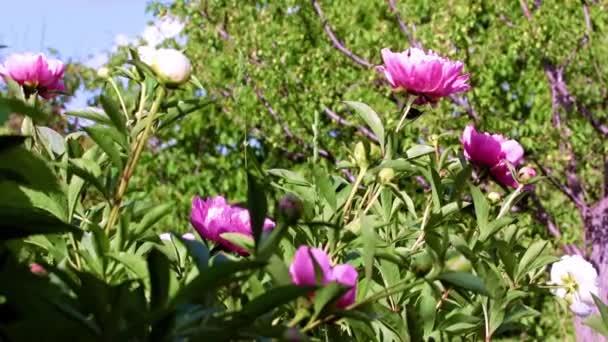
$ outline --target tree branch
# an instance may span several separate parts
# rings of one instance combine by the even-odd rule
[[[414,46],[418,48],[422,48],[420,42],[415,39],[412,32],[411,32],[407,25],[403,20],[399,11],[398,10],[394,0],[387,0],[389,6],[391,10],[395,15],[397,21],[401,30],[407,38],[411,46]],[[412,31],[414,31],[414,26],[412,23]]]
[[[324,107],[324,113],[333,120],[339,124],[344,125],[342,126],[350,127],[355,126],[351,124],[345,119],[327,107]],[[356,129],[362,134],[371,140],[377,143],[379,142],[378,139],[375,134],[365,127],[361,126],[356,126]]]
[[[370,68],[374,65],[363,58],[358,56],[348,49],[337,37],[331,28],[317,0],[311,0],[311,3],[317,15],[320,19],[322,23],[324,29],[327,34],[332,42],[333,46],[343,53],[357,64],[366,68]]]

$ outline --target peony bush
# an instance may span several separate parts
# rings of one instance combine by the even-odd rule
[[[186,97],[192,89],[207,89],[202,72],[194,70],[186,50],[131,47],[121,64],[97,71],[105,85],[98,99],[99,107],[60,114],[89,120],[93,124],[63,133],[48,127],[51,98],[66,93],[63,62],[42,55],[28,53],[9,56],[0,68],[6,86],[0,97],[0,112],[16,113],[21,120],[21,131],[0,136],[0,332],[5,340],[204,340],[338,340],[385,341],[489,340],[518,335],[522,326],[544,314],[533,308],[535,296],[552,293],[557,304],[569,309],[600,335],[608,332],[608,309],[599,296],[601,287],[597,267],[580,255],[555,256],[548,240],[530,233],[530,226],[522,219],[518,204],[527,199],[541,180],[535,167],[525,166],[523,145],[498,133],[479,133],[471,123],[451,141],[436,136],[413,143],[405,137],[404,127],[419,124],[418,117],[434,115],[442,100],[471,89],[464,62],[441,57],[435,53],[413,46],[402,52],[376,48],[384,64],[376,68],[387,81],[386,87],[398,105],[393,112],[379,113],[363,102],[345,99],[344,103],[365,126],[359,141],[343,141],[348,157],[330,164],[319,162],[329,152],[320,147],[317,133],[311,143],[312,153],[303,167],[291,169],[266,164],[247,135],[240,150],[242,183],[247,200],[241,203],[224,195],[201,191],[191,199],[189,218],[180,218],[180,226],[166,227],[161,224],[174,205],[170,197],[159,204],[135,184],[147,151],[155,148],[153,140],[165,131],[182,129],[183,118],[218,101],[210,97]],[[316,119],[311,131],[318,132],[320,124]],[[129,87],[117,87],[118,79]],[[217,179],[233,174],[216,174]]]

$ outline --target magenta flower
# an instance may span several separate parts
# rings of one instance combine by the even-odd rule
[[[325,284],[331,280],[332,276],[332,271],[329,258],[327,254],[323,250],[306,246],[300,246],[295,253],[293,261],[289,269],[290,274],[293,281],[296,285],[318,285],[315,270],[315,261],[322,274],[320,274],[321,285]]]
[[[388,81],[395,90],[403,90],[413,95],[418,95],[417,104],[435,103],[442,97],[448,96],[452,94],[466,91],[470,89],[468,82],[469,78],[469,74],[461,74],[463,67],[463,63],[459,61],[453,61],[441,57],[430,50],[427,54],[421,49],[412,47],[402,52],[395,53],[387,48],[381,50],[384,65],[377,68],[379,72],[383,72]]]
[[[500,134],[478,133],[475,129],[473,125],[468,125],[464,131],[461,139],[463,144],[465,157],[470,161],[478,165],[488,167],[493,167],[499,162],[504,159],[508,160],[513,166],[517,166],[522,162],[524,151],[520,144],[513,140],[507,140]]]
[[[515,140],[507,140],[500,134],[478,133],[475,129],[473,125],[468,125],[463,132],[461,140],[463,145],[465,157],[474,164],[484,167],[490,168],[490,171],[497,181],[504,185],[516,188],[519,185],[508,166],[517,167],[523,162],[524,151],[521,145]]]
[[[232,205],[227,204],[225,198],[221,196],[210,198],[203,200],[197,196],[192,201],[191,223],[196,230],[203,238],[217,243],[227,250],[236,252],[243,256],[249,254],[242,248],[221,237],[222,233],[235,233],[247,236],[252,237],[252,233],[249,212],[247,209]],[[275,227],[275,223],[271,219],[266,219],[262,230],[266,231]]]
[[[27,93],[31,93],[36,92],[47,99],[66,89],[63,80],[63,75],[65,70],[65,66],[61,61],[52,58],[48,58],[43,54],[37,54],[26,53],[22,54],[11,54],[0,67],[0,75],[4,78],[10,78],[19,84],[23,86]]]
[[[323,250],[306,246],[300,246],[297,250],[289,270],[292,280],[296,285],[325,285],[330,282],[336,282],[351,288],[336,301],[336,307],[343,309],[354,303],[356,295],[357,280],[358,276],[356,269],[352,266],[347,264],[339,264],[332,268],[330,264],[329,256]],[[319,277],[320,284],[317,280],[317,268],[320,272]]]
[[[346,286],[351,287],[348,291],[338,299],[337,304],[336,302],[337,307],[344,309],[355,302],[356,292],[356,288],[358,275],[356,270],[353,266],[346,264],[341,264],[334,267],[332,274],[332,280]]]

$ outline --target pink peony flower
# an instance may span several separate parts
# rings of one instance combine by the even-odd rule
[[[322,273],[320,276],[321,278],[321,285],[325,284],[331,280],[332,276],[332,271],[328,255],[323,250],[316,248],[312,248],[308,246],[300,246],[295,253],[293,261],[289,268],[289,272],[293,281],[297,285],[317,285],[317,281],[315,269],[316,268],[312,258],[315,260],[318,267]]]
[[[339,298],[336,304],[338,307],[343,309],[349,306],[355,302],[356,294],[356,288],[358,275],[356,270],[353,266],[346,264],[341,264],[334,267],[332,274],[332,281],[335,281],[350,288],[346,293]]]
[[[294,284],[299,285],[325,285],[330,282],[336,282],[351,288],[336,301],[336,307],[343,309],[354,303],[356,295],[357,280],[358,276],[356,269],[352,266],[347,264],[339,264],[332,268],[330,264],[329,256],[323,250],[306,246],[300,246],[297,250],[289,269],[290,275]],[[316,268],[320,271],[320,284],[317,281],[317,277]],[[317,267],[314,266],[316,261]]]
[[[0,75],[4,78],[10,78],[25,88],[29,92],[36,92],[47,99],[66,89],[63,80],[63,75],[65,70],[65,66],[61,61],[52,58],[48,58],[43,54],[23,53],[25,54],[11,54],[0,67]]]
[[[402,52],[393,53],[390,49],[386,48],[381,50],[384,65],[377,68],[378,71],[383,72],[388,81],[395,90],[404,90],[413,95],[418,95],[417,104],[435,103],[442,97],[448,96],[452,94],[466,91],[470,89],[468,82],[469,78],[469,74],[461,74],[463,67],[463,63],[459,61],[452,61],[441,57],[431,51],[427,53],[420,49],[412,47]]]
[[[37,263],[31,263],[30,266],[30,272],[37,275],[46,275],[47,273],[46,269],[44,267]]]
[[[222,233],[236,233],[251,237],[252,235],[250,217],[247,209],[232,205],[227,204],[225,198],[221,196],[210,198],[203,200],[197,196],[192,201],[191,223],[198,233],[205,239],[216,242],[227,250],[236,252],[243,256],[249,254],[242,248],[221,237]],[[275,223],[271,219],[266,219],[262,230],[266,231],[275,227]]]
[[[484,167],[488,167],[493,176],[503,185],[516,188],[520,185],[515,179],[509,167],[509,164],[514,167],[520,166],[523,161],[524,151],[521,145],[516,140],[507,140],[500,134],[478,133],[475,129],[473,125],[468,125],[463,132],[461,140],[464,150],[465,158],[475,164]]]

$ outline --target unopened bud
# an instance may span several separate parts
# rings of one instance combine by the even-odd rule
[[[110,75],[110,70],[106,67],[102,67],[98,69],[97,74],[98,77],[101,78],[105,79],[109,77]]]
[[[488,200],[492,203],[496,203],[500,201],[501,200],[501,196],[499,193],[495,192],[489,192],[487,196]]]
[[[292,224],[296,223],[302,215],[303,209],[303,204],[300,198],[294,194],[288,193],[280,199],[278,207],[280,215],[284,218],[287,223]]]
[[[467,272],[471,270],[471,263],[467,258],[462,255],[458,255],[447,260],[445,265],[448,270],[456,272]]]
[[[174,49],[155,49],[147,47],[138,49],[139,54],[142,61],[150,66],[163,83],[169,86],[178,86],[188,81],[190,77],[192,68],[189,60],[181,51]]]
[[[521,168],[518,173],[518,177],[522,182],[526,182],[528,181],[532,178],[536,176],[536,171],[534,168],[527,166],[522,168]]]
[[[367,154],[365,146],[362,142],[358,142],[355,146],[354,151],[354,158],[356,163],[359,168],[367,168],[368,165]]]
[[[382,154],[381,150],[379,146],[375,144],[371,144],[370,146],[370,150],[369,155],[372,160],[376,160],[382,158]]]
[[[306,335],[305,335],[296,328],[292,327],[288,328],[284,331],[284,332],[281,340],[287,342],[303,342],[308,341],[308,339]]]
[[[45,268],[39,264],[35,263],[31,263],[33,264],[30,264],[30,272],[37,275],[43,276],[47,274],[47,272]]]
[[[395,176],[395,173],[393,169],[391,168],[384,168],[378,173],[378,177],[379,179],[382,184],[386,184],[390,183]]]

